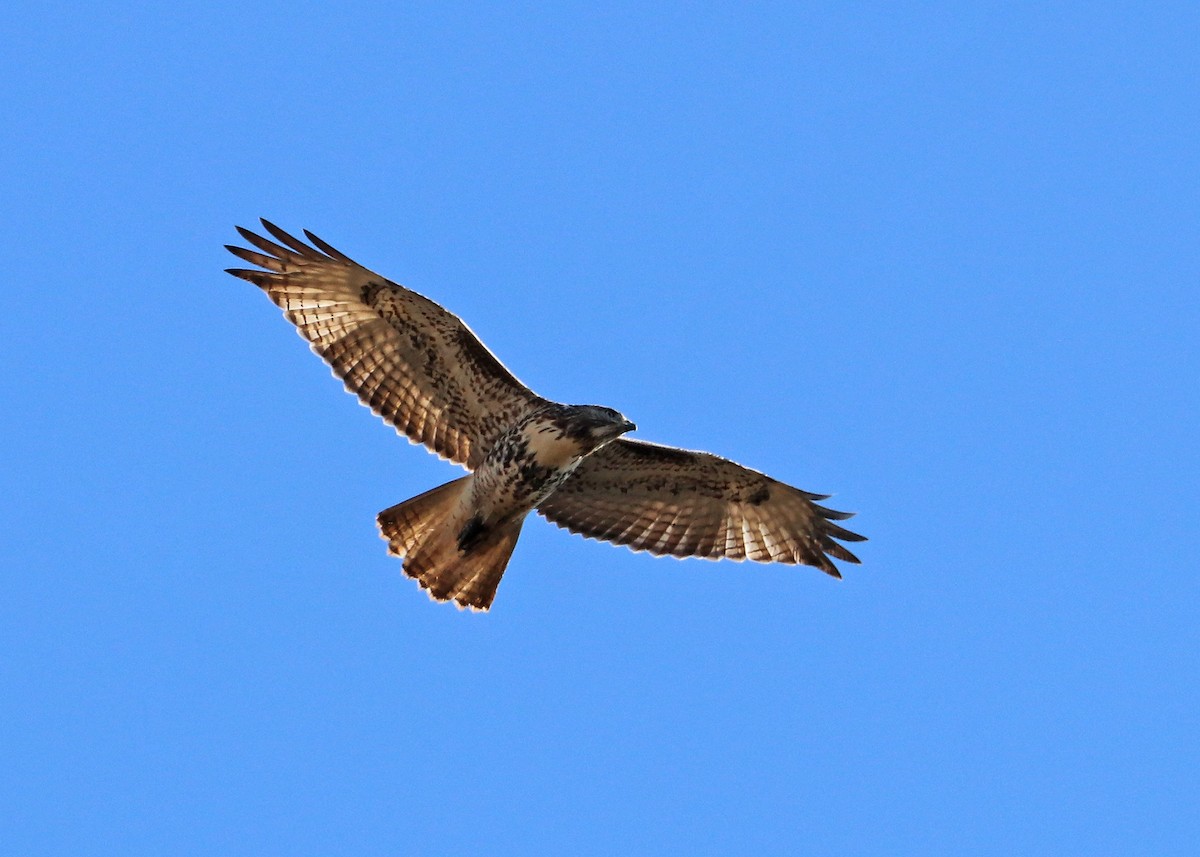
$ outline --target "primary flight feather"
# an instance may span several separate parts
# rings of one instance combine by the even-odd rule
[[[238,226],[238,232],[254,249],[226,245],[229,251],[258,269],[232,268],[227,271],[260,287],[355,395],[397,431],[472,472],[465,476],[381,512],[377,521],[391,553],[403,558],[403,569],[436,599],[483,611],[490,607],[527,515],[534,510],[557,525],[577,533],[661,555],[808,564],[839,578],[830,557],[857,564],[858,559],[839,542],[865,539],[833,523],[851,516],[817,505],[825,496],[807,493],[715,455],[622,438],[636,426],[614,410],[598,406],[558,404],[540,397],[516,379],[459,318],[425,297],[369,271],[306,230],[311,246],[263,219],[271,240]]]

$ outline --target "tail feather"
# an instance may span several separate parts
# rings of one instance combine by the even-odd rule
[[[458,511],[459,501],[470,477],[464,476],[387,509],[376,517],[383,538],[388,541],[390,554],[400,557],[410,556],[414,549],[438,526],[452,526],[455,519],[462,516]]]
[[[523,520],[518,520],[491,533],[465,551],[459,550],[453,530],[449,538],[423,543],[405,562],[404,571],[419,582],[435,600],[442,601],[452,599],[460,606],[481,610],[489,609],[519,536]]]
[[[415,579],[436,601],[453,600],[460,606],[486,611],[492,604],[498,586],[520,534],[523,519],[517,519],[488,532],[464,550],[459,548],[458,535],[466,519],[466,511],[460,503],[469,475],[439,487],[381,512],[377,519],[382,537],[388,541],[390,553],[404,558],[404,572]]]

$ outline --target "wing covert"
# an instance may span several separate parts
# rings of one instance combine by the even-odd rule
[[[312,247],[265,220],[261,222],[275,242],[238,226],[241,236],[259,251],[227,245],[228,251],[263,270],[227,269],[229,273],[258,285],[270,298],[359,400],[411,441],[422,443],[440,456],[474,470],[495,437],[540,398],[518,381],[457,316],[430,300],[363,267],[305,230]]]
[[[538,512],[557,525],[590,538],[600,539],[661,555],[810,564],[835,577],[841,576],[829,557],[856,564],[860,561],[838,541],[865,541],[863,537],[832,523],[852,516],[817,505],[825,496],[805,492],[718,456],[621,438],[586,458],[563,484],[538,508]]]

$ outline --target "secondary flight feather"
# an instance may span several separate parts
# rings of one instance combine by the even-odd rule
[[[852,515],[818,505],[826,496],[805,492],[718,456],[624,438],[636,426],[613,409],[592,405],[564,405],[544,399],[516,379],[459,318],[430,300],[359,265],[308,231],[309,245],[263,219],[267,238],[238,226],[239,234],[255,249],[226,245],[228,250],[256,268],[230,268],[228,272],[260,287],[354,394],[399,433],[469,470],[469,474],[381,512],[377,519],[381,534],[408,574],[436,600],[453,600],[461,607],[489,610],[528,513],[532,510],[572,532],[660,555],[807,564],[840,578],[832,559],[860,562],[842,543],[865,540],[835,523]]]

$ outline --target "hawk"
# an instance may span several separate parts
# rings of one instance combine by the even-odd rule
[[[226,244],[228,250],[257,269],[230,268],[227,272],[260,287],[358,399],[402,435],[468,470],[469,474],[381,512],[376,521],[391,553],[403,559],[403,570],[437,601],[453,600],[462,608],[489,610],[528,513],[534,511],[566,530],[658,555],[808,564],[840,578],[830,557],[857,564],[859,560],[838,541],[861,541],[865,538],[833,523],[852,516],[817,504],[828,496],[805,492],[713,454],[664,446],[622,437],[636,426],[615,410],[600,406],[559,404],[540,397],[514,377],[458,317],[427,298],[366,269],[306,230],[309,245],[263,219],[271,240],[238,226],[238,232],[256,250]]]

